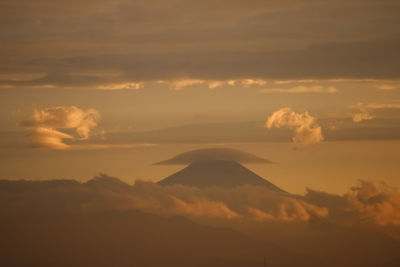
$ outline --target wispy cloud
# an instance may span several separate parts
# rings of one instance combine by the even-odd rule
[[[358,103],[358,104],[350,106],[351,109],[355,110],[353,113],[352,117],[353,121],[357,123],[366,120],[370,120],[376,117],[373,113],[377,110],[394,109],[400,109],[400,103],[367,103],[369,104]]]
[[[379,85],[376,87],[380,90],[386,91],[390,91],[398,89],[400,87],[397,85],[398,86],[386,84],[381,84],[383,85]]]
[[[295,87],[287,88],[268,88],[260,90],[261,93],[267,93],[265,94],[276,93],[284,93],[293,94],[312,93],[326,93],[330,94],[337,93],[337,89],[333,86],[325,87],[318,85],[310,86],[306,86],[300,85]]]

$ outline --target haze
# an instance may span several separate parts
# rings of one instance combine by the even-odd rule
[[[81,266],[263,266],[289,266],[399,266],[400,209],[399,189],[400,183],[400,2],[396,0],[331,0],[327,1],[305,0],[213,0],[99,0],[61,1],[39,0],[1,0],[0,6],[0,183],[2,248],[0,265]]]

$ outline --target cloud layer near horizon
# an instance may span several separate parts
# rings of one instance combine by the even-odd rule
[[[316,220],[321,220],[343,226],[357,224],[374,225],[375,227],[400,226],[400,192],[396,189],[384,184],[380,184],[363,181],[343,195],[335,195],[309,189],[304,196],[273,192],[264,187],[244,186],[233,188],[212,187],[208,188],[197,188],[177,185],[173,186],[163,186],[150,182],[137,181],[134,186],[130,186],[116,179],[105,175],[101,175],[84,184],[69,180],[58,180],[43,182],[17,181],[1,181],[0,194],[3,200],[0,206],[3,214],[10,214],[30,212],[62,212],[83,211],[87,212],[115,210],[137,210],[162,215],[178,215],[187,216],[196,220],[210,223],[222,221],[233,223],[240,221],[244,223],[289,222],[308,222]],[[50,196],[53,201],[47,201]]]
[[[81,263],[91,257],[102,265],[132,266],[138,263],[138,257],[142,255],[144,247],[150,249],[148,255],[161,257],[165,266],[172,254],[174,259],[179,258],[179,263],[172,266],[186,266],[198,261],[198,253],[203,258],[210,260],[204,251],[216,244],[216,255],[218,259],[221,250],[227,250],[228,259],[242,267],[243,262],[232,256],[238,254],[249,258],[260,257],[260,261],[244,266],[259,266],[264,256],[273,265],[292,266],[311,262],[313,266],[374,266],[398,263],[399,234],[399,191],[384,185],[362,182],[345,195],[336,195],[310,190],[303,196],[275,193],[261,187],[244,186],[230,189],[216,187],[204,189],[181,186],[164,187],[150,182],[138,182],[131,186],[111,177],[101,175],[85,183],[70,180],[34,181],[0,181],[0,211],[2,215],[2,244],[6,257],[1,261],[23,262],[29,265],[57,265],[67,259]],[[182,248],[189,247],[188,254],[197,256],[182,264]],[[247,254],[255,251],[247,246],[247,239],[253,240],[255,248],[261,248],[257,256]],[[210,261],[196,266],[221,266],[221,261]],[[231,250],[232,236],[241,237],[235,250]],[[115,261],[121,253],[127,256],[124,261]],[[150,264],[146,258],[140,261],[149,266],[158,266],[161,264]],[[192,248],[202,241],[199,251]],[[45,252],[53,253],[51,259]],[[287,254],[297,256],[287,258]],[[186,239],[181,239],[180,232]],[[53,245],[60,242],[60,246]]]

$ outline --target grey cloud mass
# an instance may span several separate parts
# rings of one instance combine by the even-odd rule
[[[398,1],[340,1],[257,1],[167,1],[150,0],[146,1],[72,1],[55,4],[48,0],[34,1],[14,1],[7,0],[0,2],[0,33],[2,37],[0,71],[0,87],[22,87],[41,86],[94,88],[110,84],[182,79],[223,80],[248,78],[257,79],[352,78],[400,78],[400,57],[397,51],[400,44],[399,30],[400,21]]]

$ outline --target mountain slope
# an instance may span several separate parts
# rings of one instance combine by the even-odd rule
[[[225,187],[233,187],[245,185],[263,186],[267,187],[273,191],[280,192],[284,192],[283,190],[271,183],[235,161],[223,160],[204,160],[194,162],[185,168],[178,172],[169,176],[158,182],[161,185],[169,185],[180,184],[189,186],[202,187],[218,186]]]

